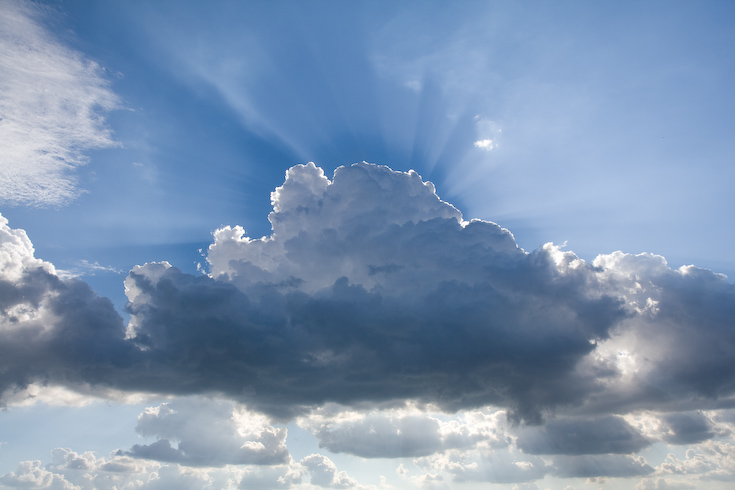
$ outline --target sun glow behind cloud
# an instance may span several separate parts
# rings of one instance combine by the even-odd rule
[[[544,214],[541,231],[552,231],[603,203],[606,193],[633,202],[650,229],[655,219],[646,205],[679,177],[676,159],[656,158],[626,128],[653,139],[655,104],[676,98],[677,80],[655,63],[640,63],[654,45],[620,14],[598,10],[465,4],[448,7],[330,4],[330,8],[272,8],[262,4],[150,4],[133,2],[69,5],[80,46],[93,47],[109,68],[127,66],[125,77],[108,82],[103,69],[44,30],[39,4],[5,3],[18,22],[2,24],[4,39],[22,39],[36,47],[20,57],[18,43],[7,44],[12,89],[2,106],[16,126],[36,131],[37,139],[12,138],[35,167],[8,166],[23,183],[36,171],[50,179],[8,202],[74,206],[54,210],[53,234],[29,219],[52,211],[10,212],[0,222],[0,390],[12,416],[35,413],[44,415],[4,432],[2,488],[311,488],[578,488],[588,483],[610,488],[726,488],[735,477],[733,459],[733,286],[724,276],[657,255],[616,252],[598,238],[592,256],[533,239],[527,249],[506,217]],[[178,268],[171,248],[147,250],[140,262],[122,262],[128,230],[170,238],[173,218],[194,229],[193,208],[207,212],[200,234],[215,230],[199,270]],[[68,420],[101,417],[101,401],[124,409],[97,426],[115,433],[117,446],[99,434],[51,442],[49,426],[79,427]],[[101,237],[103,222],[116,249],[105,258],[89,255],[82,229]],[[81,251],[61,269],[47,259],[65,240]],[[114,145],[111,129],[124,145],[80,171],[91,149]],[[93,188],[82,197],[74,176],[97,175],[115,186]],[[108,127],[101,117],[122,99],[137,107]],[[678,47],[677,8],[656,33]],[[26,62],[52,75],[25,82],[17,72]],[[676,53],[702,69],[698,40],[684,35],[696,48]],[[120,270],[126,270],[126,304],[117,309],[105,296],[122,293]],[[618,31],[615,48],[593,36],[602,26]],[[699,220],[688,220],[686,236],[718,245],[693,231]],[[646,93],[653,71],[657,97],[632,100]],[[262,236],[252,224],[267,217],[272,228]],[[702,145],[702,175],[714,156]],[[715,63],[706,80],[717,80],[725,65]],[[234,217],[218,214],[224,202],[237,209]],[[468,217],[497,215],[501,225]],[[108,289],[97,289],[104,275],[114,276]],[[36,438],[33,453],[16,450]],[[39,87],[49,88],[48,98],[38,102]],[[675,108],[693,114],[685,98]],[[679,200],[697,186],[689,179]]]
[[[484,149],[489,151],[495,148],[493,141],[493,140],[489,139],[485,139],[483,140],[479,140],[474,143],[474,146],[478,148]]]
[[[329,452],[369,458],[411,458],[425,474],[416,481],[441,474],[455,482],[514,483],[553,477],[642,477],[667,471],[635,455],[653,444],[711,444],[714,438],[729,435],[730,410],[723,410],[735,396],[731,375],[711,378],[710,371],[731,372],[734,346],[728,334],[735,289],[720,275],[696,267],[672,271],[661,256],[616,253],[597,257],[593,266],[552,244],[530,254],[517,247],[511,234],[492,222],[464,221],[458,210],[437,197],[434,186],[418,176],[364,163],[338,169],[331,180],[313,164],[294,166],[272,196],[272,235],[258,239],[244,238],[242,229],[220,228],[208,250],[209,276],[188,276],[165,262],[134,267],[125,281],[131,319],[127,328],[109,304],[76,279],[60,280],[52,265],[37,259],[24,232],[3,225],[1,246],[6,294],[1,331],[2,387],[8,403],[39,381],[84,396],[123,399],[114,393],[147,393],[176,397],[142,412],[135,431],[153,441],[117,451],[109,460],[88,456],[87,468],[143,461],[125,474],[148,471],[159,463],[209,469],[207,475],[242,482],[276,477],[295,486],[308,477],[315,486],[359,487],[358,482],[323,454],[312,453],[295,462],[288,447],[286,423],[294,419]],[[22,478],[76,482],[69,452],[45,469],[27,462],[1,480],[7,487],[17,487]],[[658,422],[639,425],[636,413]],[[230,465],[256,470],[248,476]],[[29,338],[27,334],[40,328],[44,335]],[[250,410],[267,414],[280,425]]]

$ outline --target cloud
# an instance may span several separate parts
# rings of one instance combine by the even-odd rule
[[[262,417],[254,417],[242,408],[229,401],[188,398],[147,408],[139,417],[136,431],[143,437],[156,437],[157,441],[147,445],[136,445],[124,455],[165,462],[174,462],[189,466],[205,466],[210,467],[247,464],[274,465],[287,463],[290,457],[285,444],[287,429],[271,427]]]
[[[0,3],[0,153],[3,157],[0,173],[0,201],[12,205],[28,204],[46,206],[56,206],[66,204],[80,193],[73,172],[75,168],[86,163],[85,150],[116,145],[109,130],[104,125],[103,113],[118,107],[119,101],[116,95],[111,91],[100,67],[77,52],[62,45],[42,25],[44,17],[53,13],[34,3],[11,0]]]
[[[308,469],[312,484],[327,488],[334,488],[341,489],[359,487],[358,482],[343,471],[337,471],[336,465],[327,457],[320,454],[311,454],[301,460],[300,464]]]
[[[45,488],[68,489],[74,488],[61,476],[53,473],[41,467],[40,461],[26,461],[19,464],[16,472],[11,472],[0,478],[0,482],[5,486],[20,488]]]
[[[612,253],[589,263],[551,244],[529,253],[519,248],[510,232],[491,222],[466,220],[415,172],[395,172],[388,168],[364,163],[337,169],[331,181],[313,163],[290,168],[283,185],[273,192],[272,235],[257,239],[246,237],[240,226],[217,229],[208,252],[209,276],[190,276],[164,262],[135,266],[125,281],[130,321],[127,327],[107,299],[97,297],[83,281],[59,279],[52,265],[36,259],[24,231],[0,227],[3,297],[0,336],[0,389],[8,393],[37,382],[86,390],[222,395],[277,417],[291,418],[332,402],[346,407],[410,403],[444,412],[494,405],[507,410],[510,421],[537,424],[557,412],[561,417],[539,432],[521,433],[519,446],[538,453],[563,454],[634,452],[648,443],[622,419],[608,414],[644,410],[684,412],[715,408],[731,402],[735,388],[735,338],[730,320],[735,316],[735,288],[723,276],[691,266],[672,271],[661,256]],[[441,451],[470,440],[450,439],[437,421],[408,414],[387,417],[375,414],[358,421],[316,430],[323,444],[336,450],[374,455],[387,450],[389,439],[405,442],[405,454],[420,454],[422,443]],[[695,440],[708,432],[691,419],[671,419],[672,433]],[[140,451],[154,451],[158,458],[186,458],[160,436],[160,441]],[[378,434],[361,451],[350,441],[371,428]],[[571,426],[598,437],[595,443],[564,431]]]
[[[0,482],[4,487],[17,489],[32,488],[41,488],[55,490],[76,490],[85,489],[112,490],[116,488],[146,489],[161,488],[156,485],[160,480],[169,480],[166,475],[167,471],[158,464],[150,462],[139,462],[126,457],[112,456],[108,458],[98,458],[92,453],[79,454],[67,448],[57,448],[52,451],[52,463],[42,466],[40,461],[22,461],[16,470],[1,477]],[[183,488],[191,488],[182,477]]]
[[[489,412],[483,411],[471,411],[463,413],[461,417],[443,421],[441,414],[433,415],[417,407],[374,410],[366,412],[342,409],[326,406],[299,420],[299,425],[313,433],[319,441],[319,445],[334,453],[349,453],[365,458],[406,457],[425,456],[450,449],[471,448],[479,444],[495,447],[508,446],[507,436],[504,430],[506,415],[504,411]]]
[[[636,485],[636,490],[686,490],[695,489],[695,486],[684,482],[677,482],[661,478],[657,478],[654,480],[644,480]]]
[[[563,418],[550,421],[543,427],[528,428],[520,432],[517,442],[518,448],[529,454],[595,454],[618,453],[627,454],[637,452],[652,443],[648,440],[626,422],[623,418],[615,416],[607,416],[595,418],[585,418],[581,417]]]
[[[494,148],[494,144],[492,139],[485,139],[481,140],[475,141],[474,146],[478,148],[484,149],[488,151],[492,150]]]
[[[600,395],[591,397],[589,402],[606,410],[628,411],[634,406],[640,408],[667,407],[671,410],[689,410],[708,407],[726,406],[735,386],[735,364],[731,361],[735,353],[735,336],[730,319],[735,313],[735,287],[724,276],[690,265],[673,271],[662,257],[650,254],[631,255],[616,252],[609,255],[598,256],[593,263],[607,291],[614,289],[632,314],[617,325],[608,340],[601,342],[596,350],[601,362],[595,364],[597,368],[612,367],[620,373]]]
[[[593,455],[563,456],[555,456],[554,461],[554,475],[562,477],[579,478],[588,477],[631,477],[648,475],[656,471],[646,461],[643,457],[635,457],[617,454]]]
[[[692,444],[701,442],[714,437],[717,435],[710,420],[700,412],[693,413],[674,413],[665,415],[663,419],[669,427],[669,433],[664,436],[664,440],[670,444]]]
[[[467,451],[450,450],[442,454],[437,454],[415,460],[416,464],[426,472],[437,472],[442,471],[452,476],[454,481],[460,482],[520,483],[536,480],[544,477],[551,470],[539,456],[525,455],[514,449],[498,451],[483,448]]]
[[[288,299],[283,307],[302,303],[287,319],[294,333],[312,343],[299,370],[332,368],[332,374],[350,376],[349,384],[337,378],[310,391],[313,395],[328,385],[341,393],[339,402],[350,402],[351,397],[389,399],[399,395],[420,398],[430,390],[433,400],[451,408],[488,403],[512,404],[529,412],[518,417],[535,417],[532,403],[555,405],[557,397],[569,402],[585,381],[561,382],[565,378],[578,378],[573,365],[594,348],[588,340],[605,336],[611,325],[625,314],[615,298],[588,293],[586,278],[560,275],[547,250],[528,254],[518,248],[510,233],[493,223],[478,221],[464,222],[458,210],[437,198],[433,186],[423,182],[416,173],[396,173],[387,168],[363,164],[338,169],[331,183],[313,164],[291,168],[285,184],[273,193],[273,236],[255,240],[243,237],[242,229],[227,227],[217,231],[208,255],[212,277],[233,284],[253,301],[269,286],[268,301]],[[370,363],[381,384],[348,375],[349,370],[364,371]],[[520,399],[533,390],[539,398],[528,404]]]
[[[113,371],[125,369],[135,362],[136,349],[124,342],[124,325],[109,299],[98,297],[86,283],[75,279],[63,280],[58,277],[52,264],[35,258],[32,245],[24,231],[10,229],[6,219],[0,216],[0,331],[0,392],[11,398],[16,390],[28,387],[35,383],[79,387],[86,391],[92,385],[103,383],[109,386]]]
[[[166,490],[172,488],[187,490],[217,490],[225,488],[290,488],[292,484],[300,481],[299,472],[305,470],[296,463],[272,466],[265,469],[248,466],[201,469],[137,459],[113,453],[107,458],[95,456],[92,452],[78,453],[68,448],[57,448],[52,451],[52,461],[43,467],[40,461],[25,461],[20,463],[15,471],[0,477],[0,484],[5,488],[19,489],[38,488],[53,490],[115,490],[123,488],[133,490]]]
[[[541,490],[536,483],[523,483],[522,484],[518,484],[514,485],[512,490]]]
[[[721,481],[735,481],[735,447],[731,442],[709,440],[688,449],[683,459],[672,453],[669,454],[659,468],[660,472],[664,474],[681,475],[698,475],[699,479]]]

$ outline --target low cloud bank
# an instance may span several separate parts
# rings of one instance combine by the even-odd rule
[[[672,271],[661,256],[616,253],[600,256],[591,264],[551,244],[529,253],[519,248],[510,232],[489,221],[465,221],[457,209],[437,197],[433,186],[416,175],[365,163],[337,169],[331,181],[314,164],[298,165],[288,171],[285,183],[272,194],[271,236],[249,239],[239,226],[217,229],[208,253],[209,276],[190,276],[163,262],[134,267],[125,282],[131,323],[126,326],[107,299],[97,297],[83,281],[59,279],[52,265],[35,258],[31,243],[22,230],[12,230],[4,219],[0,231],[0,388],[6,395],[37,381],[73,388],[78,385],[173,394],[223,394],[271,415],[288,418],[330,401],[346,405],[411,400],[450,411],[489,405],[507,407],[511,420],[540,424],[545,413],[564,410],[603,420],[601,427],[585,426],[590,431],[627,432],[625,421],[608,415],[643,409],[681,411],[727,406],[735,390],[735,287],[721,275],[691,266]],[[672,441],[697,441],[709,435],[701,419],[672,417]],[[552,435],[564,421],[524,440],[531,453],[575,454],[575,450],[549,446]],[[633,451],[646,443],[634,437],[591,453]],[[324,443],[340,447],[334,434],[324,433]]]

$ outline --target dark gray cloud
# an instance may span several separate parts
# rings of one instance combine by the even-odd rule
[[[522,429],[519,433],[517,441],[517,447],[529,454],[558,454],[567,455],[616,453],[621,454],[627,454],[637,452],[652,443],[644,437],[619,416],[607,416],[594,418],[583,418],[579,417],[556,419],[549,422],[542,427],[534,427]]]
[[[654,472],[654,468],[647,463],[644,458],[615,454],[607,455],[558,456],[554,458],[554,466],[553,475],[572,478],[597,477],[625,477],[644,476]]]
[[[238,226],[219,229],[208,252],[210,276],[191,276],[161,262],[137,267],[125,279],[131,322],[126,328],[109,301],[96,296],[84,282],[58,279],[51,266],[36,259],[26,235],[3,224],[1,363],[0,389],[7,391],[38,381],[73,387],[82,384],[126,390],[179,394],[221,393],[274,415],[288,417],[329,401],[349,405],[410,399],[452,410],[493,404],[509,408],[510,420],[540,423],[544,412],[572,408],[600,414],[646,408],[704,408],[728,401],[735,391],[735,287],[714,273],[694,267],[671,270],[660,256],[616,253],[598,257],[592,265],[550,244],[529,254],[518,248],[510,232],[489,221],[463,221],[460,212],[437,197],[432,186],[414,173],[394,172],[386,167],[363,164],[338,169],[330,182],[314,164],[292,167],[283,186],[273,192],[272,236],[249,240]],[[636,451],[646,443],[627,431],[618,418],[582,419],[580,432],[621,430],[628,440],[600,439],[596,448],[583,438],[562,437],[555,443],[527,439],[523,443],[533,451],[569,454]],[[185,458],[166,437],[135,450],[170,458]],[[565,421],[544,429],[556,433]],[[338,451],[340,440],[324,439]]]
[[[0,304],[0,394],[24,387],[33,382],[59,384],[102,383],[108,385],[120,375],[133,369],[137,364],[139,350],[126,341],[123,322],[108,299],[98,297],[86,283],[75,279],[63,281],[56,275],[52,265],[34,259],[31,244],[14,238],[22,237],[6,226],[0,233],[0,288],[3,294]]]
[[[674,413],[665,415],[663,419],[668,426],[669,432],[664,435],[664,440],[670,444],[695,444],[714,437],[718,434],[714,429],[712,422],[700,412],[692,413]]]
[[[158,264],[133,270],[127,281],[134,324],[134,342],[146,349],[149,359],[165,358],[159,369],[191,370],[188,388],[257,394],[253,402],[262,409],[274,411],[329,401],[344,403],[410,398],[437,403],[449,410],[492,403],[512,406],[516,418],[537,421],[541,408],[581,402],[595,380],[575,370],[578,361],[594,349],[589,340],[606,338],[610,328],[626,315],[620,300],[589,287],[593,274],[560,274],[548,249],[528,254],[517,247],[510,233],[495,224],[481,221],[462,222],[460,212],[437,197],[432,186],[413,173],[398,173],[386,168],[364,164],[338,169],[331,184],[314,165],[292,168],[283,187],[274,192],[273,236],[259,240],[244,239],[238,229],[219,229],[209,252],[213,278],[195,278]],[[203,373],[218,372],[217,378]]]

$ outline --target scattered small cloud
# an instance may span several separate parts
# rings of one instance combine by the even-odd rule
[[[478,148],[484,149],[489,151],[493,149],[495,147],[492,139],[485,139],[481,140],[475,141],[474,146]]]

